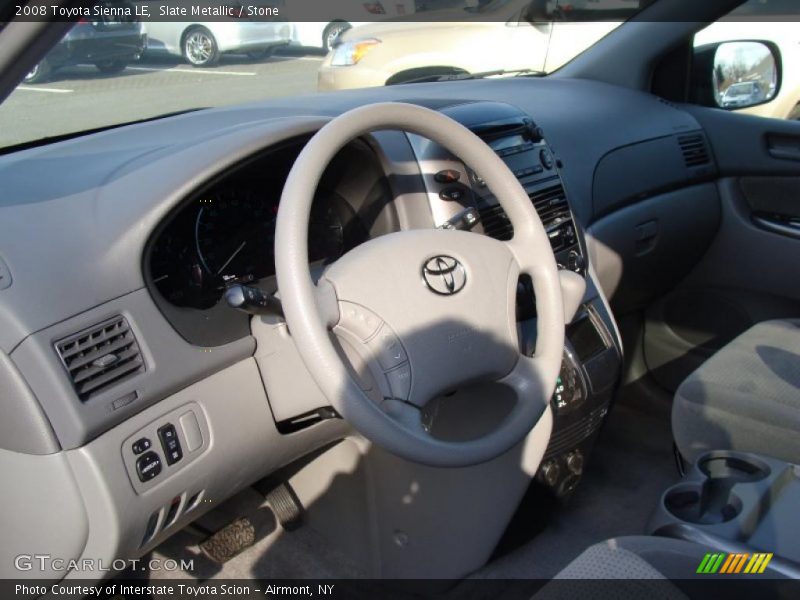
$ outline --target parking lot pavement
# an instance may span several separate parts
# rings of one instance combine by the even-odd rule
[[[133,63],[120,74],[104,75],[91,65],[71,67],[57,71],[49,82],[33,85],[21,85],[0,107],[0,147],[63,134],[195,108],[235,104],[273,97],[304,94],[316,91],[317,72],[323,56],[293,51],[256,62],[240,56],[224,56],[216,67],[204,69],[194,68],[175,59],[150,59]]]

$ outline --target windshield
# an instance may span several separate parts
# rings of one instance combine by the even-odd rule
[[[78,20],[0,106],[0,148],[114,126],[183,111],[283,97],[376,86],[477,77],[535,76],[552,72],[588,48],[646,5],[650,0],[282,0],[184,2],[179,0],[105,0],[79,13],[45,3],[15,6],[17,20]]]

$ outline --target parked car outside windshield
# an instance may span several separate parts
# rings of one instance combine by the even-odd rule
[[[147,37],[142,23],[135,19],[126,19],[115,17],[107,17],[95,20],[81,19],[48,54],[31,69],[25,77],[24,82],[30,84],[43,82],[56,76],[58,71],[64,67],[85,64],[94,65],[103,75],[122,73],[129,64],[138,60],[147,46]],[[111,6],[119,3],[106,2]]]

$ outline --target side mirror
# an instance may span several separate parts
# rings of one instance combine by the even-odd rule
[[[699,104],[731,110],[736,110],[768,103],[776,97],[780,89],[782,71],[780,51],[775,44],[765,41],[732,41],[702,46],[695,48],[691,91],[693,101]]]

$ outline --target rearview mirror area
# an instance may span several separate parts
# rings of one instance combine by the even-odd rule
[[[779,94],[782,70],[780,51],[773,42],[748,40],[746,41],[730,41],[706,45],[695,48],[691,90],[691,95],[694,102],[707,106],[722,108],[728,110],[738,110],[756,106],[770,102]]]

